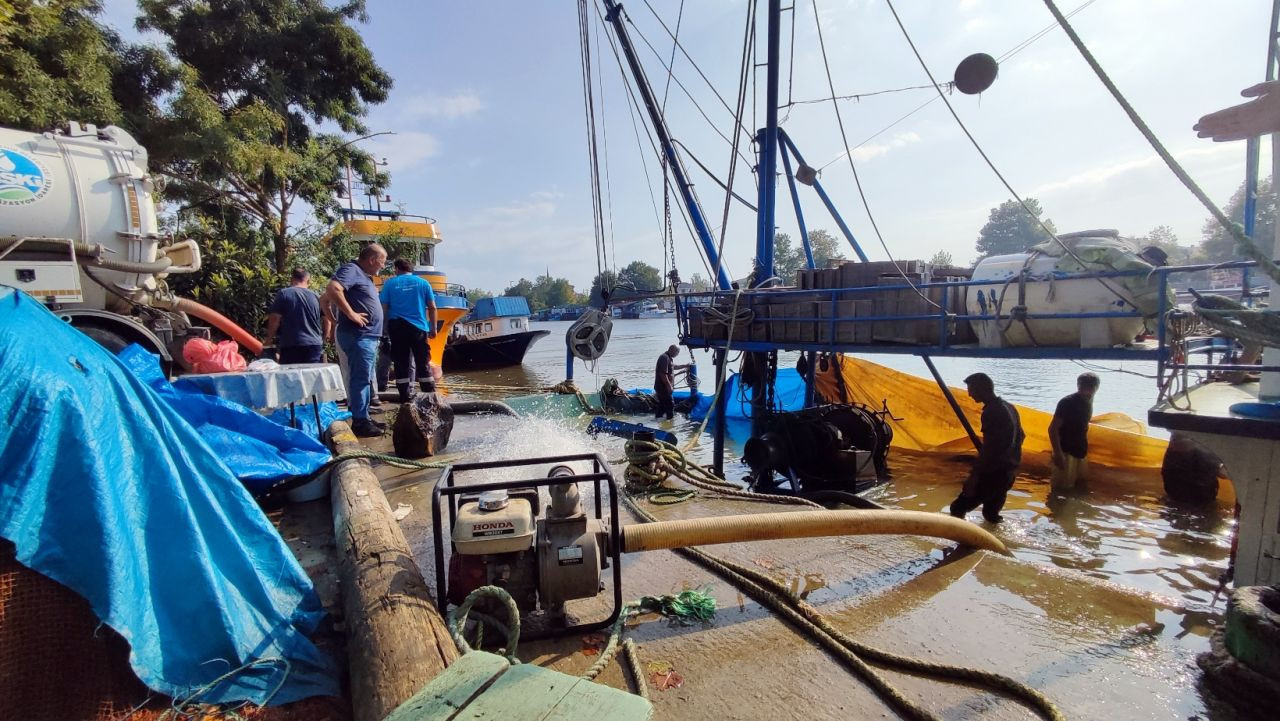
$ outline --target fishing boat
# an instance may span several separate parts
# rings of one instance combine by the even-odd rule
[[[453,327],[453,334],[445,348],[443,358],[444,370],[450,372],[517,365],[521,364],[528,349],[538,340],[550,334],[548,330],[530,330],[530,310],[526,298],[516,296],[480,298],[466,317]]]
[[[672,313],[660,307],[658,304],[651,301],[647,301],[640,304],[637,314],[637,318],[644,319],[667,318],[672,317]]]

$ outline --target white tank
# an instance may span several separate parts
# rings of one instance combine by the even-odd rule
[[[974,321],[973,325],[981,347],[1011,347],[1042,346],[1096,348],[1131,343],[1145,328],[1141,317],[1070,319],[1031,319],[1024,322],[1009,320],[1014,307],[1019,305],[1019,276],[1026,267],[1029,278],[1025,285],[1025,304],[1028,314],[1044,314],[1132,312],[1136,307],[1150,305],[1144,293],[1141,299],[1134,295],[1131,279],[1111,279],[1106,282],[1126,299],[1123,300],[1096,278],[1074,278],[1058,269],[1060,258],[1037,253],[1018,253],[981,259],[974,269],[972,281],[997,280],[998,284],[968,287],[966,308],[971,315],[1001,315],[1000,320]],[[1149,314],[1155,309],[1142,307],[1142,312]]]
[[[159,255],[167,255],[175,262],[168,272],[189,272],[199,265],[199,254],[193,242],[171,245],[161,234],[152,197],[153,185],[147,173],[147,152],[126,131],[114,126],[103,128],[73,124],[67,133],[40,133],[0,128],[0,253],[13,250],[0,265],[0,280],[31,292],[33,296],[74,304],[75,298],[40,294],[50,284],[62,290],[72,278],[83,291],[83,305],[98,308],[109,306],[107,292],[67,264],[71,246],[66,257],[50,254],[48,243],[41,244],[42,252],[37,256],[28,253],[14,241],[38,238],[72,241],[102,248],[104,260],[153,263]],[[99,268],[94,273],[128,295],[155,291],[156,276],[145,273],[126,273]],[[33,281],[31,275],[44,277]]]

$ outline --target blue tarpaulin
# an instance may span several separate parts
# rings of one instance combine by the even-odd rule
[[[805,385],[803,377],[793,368],[782,368],[777,371],[774,388],[775,410],[788,411],[800,410],[804,407]],[[726,399],[726,419],[730,421],[751,419],[750,390],[739,385],[740,376],[735,373],[727,378],[722,392]],[[700,421],[712,413],[713,394],[702,393],[688,415],[691,420]],[[689,397],[689,391],[676,391],[672,395],[677,402]],[[653,389],[631,389],[628,393],[653,393]]]
[[[282,703],[339,692],[333,664],[306,638],[324,615],[312,585],[282,539],[225,462],[180,414],[114,356],[24,294],[0,287],[0,415],[9,420],[0,429],[0,535],[16,544],[17,561],[69,587],[87,600],[95,614],[129,643],[131,668],[149,688],[178,698],[204,690],[199,700],[214,703],[239,701]],[[227,679],[210,688],[204,688],[226,674]]]
[[[178,389],[167,380],[156,356],[135,343],[118,353],[120,360],[179,415],[188,422],[239,479],[255,493],[264,491],[276,482],[287,478],[312,474],[331,459],[330,453],[314,434],[288,427],[288,409],[284,409],[283,422],[278,422],[242,405],[210,395]],[[298,411],[300,425],[310,419],[309,428],[315,428],[314,415],[309,404]],[[336,405],[329,403],[331,415],[337,417]]]

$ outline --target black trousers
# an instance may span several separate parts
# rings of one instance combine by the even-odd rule
[[[429,363],[430,355],[427,332],[418,328],[403,318],[394,318],[388,322],[388,333],[391,343],[391,358],[396,376],[395,381],[398,389],[403,385],[406,392],[413,375],[412,369],[416,369],[416,374],[419,379],[430,379]]]
[[[962,518],[981,504],[984,518],[992,522],[997,521],[1016,476],[1017,466],[984,472],[978,476],[974,495],[966,495],[963,491],[950,505],[950,512],[954,517]]]
[[[655,412],[655,418],[663,418],[672,419],[674,415],[674,408],[673,391],[660,388],[656,388],[655,391],[658,406]]]

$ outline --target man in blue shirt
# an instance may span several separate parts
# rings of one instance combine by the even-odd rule
[[[411,379],[410,368],[416,368],[421,390],[426,393],[434,390],[434,382],[430,366],[430,353],[428,340],[436,335],[437,313],[433,289],[428,281],[412,273],[412,266],[407,259],[401,258],[395,261],[396,276],[386,281],[382,286],[380,297],[388,322],[388,333],[391,343],[391,353],[396,376],[395,382],[401,404],[408,402]]]
[[[317,294],[308,288],[310,273],[300,267],[292,270],[291,285],[276,294],[268,310],[268,320],[263,346],[277,348],[277,361],[282,364],[323,363],[324,338],[330,334],[331,319],[326,315],[322,318]]]
[[[353,417],[352,430],[357,436],[366,437],[382,435],[386,430],[386,426],[369,419],[369,407],[372,394],[371,380],[383,327],[383,312],[372,277],[386,264],[387,254],[383,247],[375,243],[365,247],[356,259],[339,267],[328,284],[325,301],[337,310],[336,342],[348,358],[348,376],[347,381],[348,407]]]

